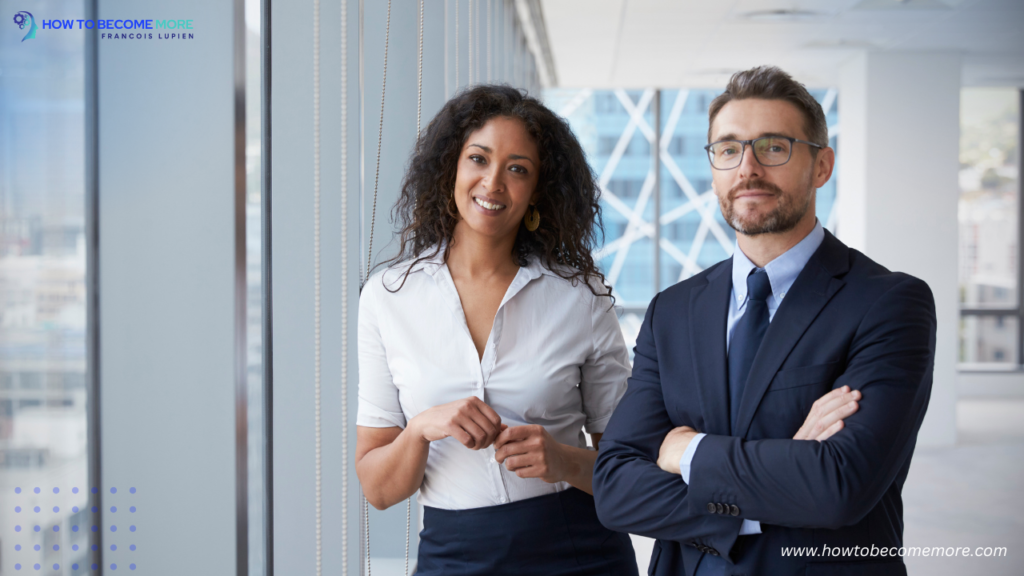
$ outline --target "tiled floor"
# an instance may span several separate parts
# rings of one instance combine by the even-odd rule
[[[921,449],[916,453],[903,493],[905,506],[905,546],[970,547],[1007,547],[1006,557],[930,557],[906,558],[910,575],[947,576],[974,574],[1018,576],[1024,573],[1024,399],[997,399],[993,400],[961,400],[958,404],[958,443],[955,448]]]

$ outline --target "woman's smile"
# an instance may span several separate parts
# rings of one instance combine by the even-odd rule
[[[474,202],[485,210],[489,212],[498,212],[505,209],[506,205],[491,201],[486,200],[478,196],[473,196]]]

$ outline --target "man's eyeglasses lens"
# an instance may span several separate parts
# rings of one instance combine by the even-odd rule
[[[763,166],[776,166],[784,164],[789,161],[793,144],[787,139],[775,137],[764,137],[753,140],[752,148],[756,158]],[[722,169],[736,168],[741,162],[744,144],[738,141],[721,141],[711,145],[708,151],[711,162],[715,168]]]

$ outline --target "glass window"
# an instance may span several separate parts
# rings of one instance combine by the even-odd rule
[[[961,91],[961,107],[959,233],[959,291],[962,319],[960,329],[960,363],[1016,366],[1020,363],[1018,238],[1019,234],[1019,186],[1018,174],[1020,126],[1020,91],[1010,88],[972,88]]]
[[[41,14],[23,11],[12,24],[6,11],[0,31],[0,483],[3,506],[0,511],[0,573],[11,574],[38,564],[48,567],[47,573],[72,574],[72,564],[88,562],[88,475],[86,389],[85,104],[84,31],[68,30],[57,33],[42,29]],[[61,18],[84,19],[84,3],[72,1],[60,4]]]
[[[261,201],[262,179],[262,148],[261,144],[262,108],[261,75],[261,0],[245,0],[246,126],[246,234],[247,332],[247,408],[248,532],[248,573],[254,576],[266,573],[264,542],[264,467],[263,450],[265,425],[263,417],[262,322],[262,206]]]

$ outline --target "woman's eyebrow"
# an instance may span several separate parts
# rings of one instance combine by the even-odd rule
[[[526,160],[532,162],[530,163],[535,165],[535,164],[534,160],[526,156],[516,155],[510,155],[509,157],[510,159],[519,160]]]
[[[536,165],[535,161],[529,157],[525,156],[512,154],[513,155],[509,155],[509,159],[516,160],[527,160],[532,164]],[[476,147],[481,149],[488,153],[492,153],[494,151],[492,149],[486,146],[479,144],[474,143],[470,143],[467,147]]]

